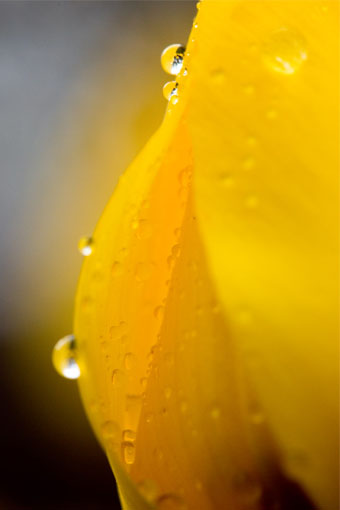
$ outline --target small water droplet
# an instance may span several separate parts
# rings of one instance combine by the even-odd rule
[[[137,483],[137,487],[140,493],[148,503],[153,503],[157,497],[158,493],[158,490],[157,485],[153,480],[149,480],[147,479]]]
[[[122,453],[124,462],[129,465],[133,464],[135,460],[135,446],[133,442],[129,441],[123,441],[122,444]]]
[[[243,87],[243,92],[247,95],[251,95],[253,94],[255,90],[253,85],[249,84],[248,84]]]
[[[147,386],[147,379],[148,378],[144,377],[140,379],[140,382],[143,390],[145,390]]]
[[[114,369],[111,376],[112,383],[115,387],[119,387],[122,386],[125,377],[123,372],[121,370],[117,369]]]
[[[188,71],[186,67],[183,72],[183,76],[187,76],[188,75]]]
[[[78,245],[78,249],[80,253],[84,256],[88,256],[92,254],[93,250],[93,241],[92,237],[83,237],[79,240]]]
[[[171,386],[170,388],[169,386],[165,388],[164,391],[164,395],[166,399],[170,399],[171,395],[172,395],[172,391]]]
[[[201,490],[202,492],[203,487],[202,482],[200,480],[196,480],[195,483],[195,489],[200,492]]]
[[[136,433],[133,430],[129,429],[125,429],[123,432],[123,441],[126,442],[131,442],[135,441],[136,437]]]
[[[164,358],[166,365],[169,367],[173,366],[175,360],[174,357],[173,353],[169,352],[167,352],[166,354],[165,352]]]
[[[122,273],[122,266],[120,262],[116,261],[112,264],[111,271],[111,273],[114,278]]]
[[[259,501],[262,495],[262,488],[258,481],[251,476],[250,474],[246,473],[238,473],[233,477],[232,484],[234,490],[238,497],[243,503],[248,504],[253,504]]]
[[[154,311],[154,315],[156,319],[161,319],[163,317],[164,313],[164,308],[163,306],[160,306],[156,307]]]
[[[135,357],[133,353],[132,352],[128,352],[127,354],[126,352],[124,359],[124,363],[126,370],[131,370],[133,367],[135,363]]]
[[[108,421],[104,423],[103,423],[101,427],[101,431],[104,439],[116,439],[119,437],[120,433],[120,428],[118,424],[116,422],[112,421]]]
[[[179,496],[175,494],[164,494],[158,498],[156,502],[156,509],[159,510],[184,510],[187,508],[182,498]]]
[[[252,169],[254,167],[255,163],[255,162],[254,158],[250,157],[245,158],[243,161],[242,165],[243,169],[248,170]]]
[[[172,97],[173,96],[178,96],[178,83],[174,81],[172,81],[165,83],[165,85],[163,87],[163,95],[165,99],[169,101]]]
[[[225,73],[224,69],[220,68],[216,68],[211,71],[210,75],[215,84],[221,84],[224,82],[225,78]]]
[[[257,143],[257,141],[255,137],[251,136],[249,136],[246,140],[247,145],[250,147],[254,147]]]
[[[179,99],[178,96],[179,95],[174,94],[172,96],[171,94],[170,100],[169,102],[173,105],[177,104]]]
[[[273,33],[263,47],[263,60],[267,67],[276,72],[286,75],[294,74],[301,66],[303,62],[307,60],[306,42],[303,36],[294,30],[286,28],[281,28]]]
[[[267,111],[266,114],[267,119],[271,119],[270,120],[277,118],[277,111],[275,109],[271,109]]]
[[[254,408],[250,410],[250,414],[249,415],[251,423],[255,425],[259,425],[263,423],[264,421],[264,416],[263,412],[259,409],[258,408]]]
[[[143,263],[139,263],[136,267],[135,274],[136,280],[140,282],[144,282],[148,280],[151,276],[152,272],[154,268],[154,264],[147,262],[141,262]]]
[[[177,75],[181,70],[183,65],[183,61],[185,52],[185,47],[180,44],[172,44],[164,49],[161,55],[161,65],[165,72],[172,75]]]
[[[77,357],[76,340],[74,335],[68,335],[58,341],[54,347],[52,355],[52,360],[54,367],[59,374],[68,379],[77,379],[80,375],[80,370],[79,366],[77,362]]]
[[[147,423],[151,423],[153,421],[153,417],[154,418],[152,413],[148,413],[145,418]]]
[[[210,412],[210,415],[213,420],[217,420],[219,419],[221,415],[221,411],[219,407],[217,406],[213,406]]]
[[[188,405],[186,401],[182,401],[180,404],[180,410],[182,414],[186,414],[188,409]]]
[[[135,231],[136,237],[141,240],[145,239],[149,239],[152,235],[152,227],[149,221],[145,219],[143,220],[138,220],[133,223],[133,228]]]
[[[220,181],[224,188],[232,188],[235,183],[234,178],[228,173],[224,173],[220,175]]]
[[[258,207],[259,201],[258,197],[254,195],[250,195],[252,196],[247,197],[245,201],[245,204],[246,208],[250,209],[254,209]]]

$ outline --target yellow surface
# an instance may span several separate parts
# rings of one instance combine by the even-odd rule
[[[191,34],[182,71],[187,68],[187,76],[179,76],[178,103],[170,106],[162,126],[122,178],[95,231],[93,254],[85,259],[76,302],[75,334],[79,344],[80,388],[87,413],[115,471],[125,509],[138,510],[156,504],[159,509],[260,509],[263,501],[280,501],[284,475],[294,479],[323,510],[336,509],[338,472],[338,273],[338,74],[338,2],[329,1],[232,1],[203,2]],[[143,503],[138,493],[150,501]]]

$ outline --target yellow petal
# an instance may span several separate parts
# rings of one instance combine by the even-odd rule
[[[299,481],[324,509],[336,508],[338,493],[338,287],[339,85],[339,2],[268,1],[258,2],[229,1],[202,3],[195,56],[189,71],[191,78],[189,121],[195,167],[195,193],[198,221],[208,253],[209,262],[229,322],[232,337],[242,349],[252,385],[258,396],[279,449],[286,472]]]

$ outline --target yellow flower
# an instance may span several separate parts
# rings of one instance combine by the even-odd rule
[[[339,4],[332,1],[267,1],[228,0],[202,3],[191,33],[182,68],[162,126],[124,174],[95,231],[89,255],[84,262],[76,300],[75,329],[80,392],[91,423],[111,463],[125,509],[213,509],[312,508],[310,500],[323,510],[336,509],[338,476],[337,420],[338,294],[337,279],[338,240],[338,40]]]

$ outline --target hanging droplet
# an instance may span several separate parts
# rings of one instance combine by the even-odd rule
[[[169,101],[172,97],[176,96],[177,98],[178,94],[178,83],[174,81],[170,81],[172,82],[167,82],[163,87],[163,95],[165,98],[165,99]]]
[[[74,335],[68,335],[58,341],[54,347],[52,355],[52,361],[55,368],[58,373],[64,377],[68,379],[77,379],[80,375],[80,370],[77,361],[76,339],[75,339]]]
[[[185,47],[180,44],[172,44],[164,49],[161,55],[161,64],[164,71],[170,74],[174,75],[178,75],[182,68],[185,51]]]
[[[93,241],[92,237],[83,237],[79,240],[78,245],[78,249],[80,253],[84,256],[88,256],[92,254],[93,250]]]
[[[124,462],[129,465],[134,463],[135,459],[135,446],[133,442],[127,441],[123,441],[122,444],[122,451]]]
[[[307,60],[306,42],[303,36],[297,32],[293,30],[285,28],[281,28],[272,34],[270,38],[263,47],[263,60],[267,67],[276,72],[288,75],[294,74],[299,69],[303,62]]]

